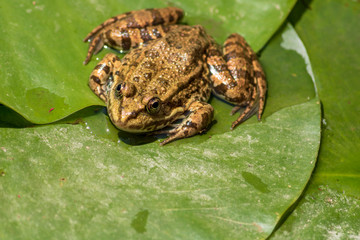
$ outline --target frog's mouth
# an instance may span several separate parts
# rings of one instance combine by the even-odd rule
[[[129,111],[123,110],[118,112],[114,111],[108,111],[109,116],[113,124],[119,129],[126,132],[137,133],[144,133],[153,131],[165,126],[168,124],[168,121],[160,121],[155,117],[151,115],[140,109],[136,111]]]
[[[145,128],[144,129],[144,124],[140,117],[142,115],[138,113],[140,112],[134,111],[128,111],[128,112],[123,110],[118,112],[114,112],[114,114],[112,110],[108,111],[109,116],[113,124],[119,129],[123,131],[137,133],[147,132]]]
[[[139,109],[136,111],[127,111],[123,110],[120,112],[112,111],[108,111],[109,116],[113,124],[119,129],[126,132],[137,133],[145,133],[155,131],[163,128],[170,125],[172,122],[176,121],[183,112],[183,108],[178,108],[173,110],[171,114],[166,116],[155,116],[148,113],[143,109]]]

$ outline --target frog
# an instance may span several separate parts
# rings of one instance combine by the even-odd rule
[[[212,94],[233,105],[232,115],[241,110],[239,117],[232,123],[231,130],[251,117],[256,114],[259,122],[264,109],[267,86],[265,74],[256,54],[242,36],[236,33],[229,34],[222,47],[208,34],[203,26],[199,25],[191,26],[179,23],[185,14],[181,8],[173,7],[136,10],[124,13],[110,18],[95,28],[85,37],[84,42],[90,42],[84,65],[105,46],[114,48],[127,54],[121,59],[114,53],[108,53],[95,67],[90,74],[88,86],[102,100],[106,103],[108,115],[112,123],[120,130],[132,133],[164,134],[168,137],[159,144],[164,145],[176,140],[189,137],[206,132],[213,122],[214,114],[214,108],[207,102]]]

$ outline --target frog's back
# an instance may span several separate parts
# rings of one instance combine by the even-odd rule
[[[184,105],[190,100],[195,99],[206,101],[211,96],[210,83],[208,77],[208,68],[206,64],[205,55],[206,48],[209,44],[206,34],[202,26],[196,26],[192,27],[188,26],[178,25],[171,30],[162,38],[153,41],[141,48],[133,50],[123,58],[123,72],[125,80],[133,83],[138,91],[138,96],[158,96],[162,101],[167,102],[174,107]]]

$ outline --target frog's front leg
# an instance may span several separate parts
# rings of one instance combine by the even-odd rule
[[[208,50],[208,55],[207,62],[210,68],[210,75],[213,85],[213,93],[223,99],[236,105],[235,106],[232,111],[232,115],[243,107],[245,107],[245,109],[240,115],[237,120],[233,122],[231,129],[232,129],[249,118],[257,112],[258,114],[258,119],[260,121],[265,102],[266,86],[266,81],[264,73],[255,53],[246,42],[244,38],[238,34],[231,34],[224,43],[223,55],[217,45],[213,41]]]
[[[84,42],[90,41],[88,52],[84,64],[87,64],[90,60],[92,55],[100,51],[104,45],[104,44],[114,48],[127,51],[132,48],[135,48],[151,40],[161,37],[172,28],[168,25],[174,24],[182,18],[184,14],[182,9],[171,7],[166,8],[138,10],[129,12],[110,18],[95,28],[85,37]]]
[[[180,124],[176,125],[174,129],[168,130],[160,130],[154,134],[168,134],[169,137],[164,140],[160,145],[164,145],[170,142],[178,139],[185,138],[195,135],[202,132],[206,130],[210,123],[212,122],[214,109],[210,104],[203,102],[197,101],[193,101],[186,112],[186,115]]]
[[[121,62],[119,58],[114,54],[113,53],[109,53],[102,59],[94,69],[91,74],[89,78],[89,86],[94,93],[101,99],[105,102],[107,101],[107,92],[111,85],[113,81],[113,78],[117,76],[117,72],[116,71],[114,75],[113,73],[113,69],[119,69]]]

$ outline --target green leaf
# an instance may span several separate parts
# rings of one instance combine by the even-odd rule
[[[216,111],[215,117],[217,121],[207,134],[182,140],[160,147],[159,140],[148,142],[118,141],[117,134],[100,107],[95,114],[88,114],[95,109],[85,109],[80,115],[72,115],[67,121],[83,124],[72,125],[60,123],[30,128],[0,128],[0,226],[0,239],[21,238],[49,238],[53,236],[60,238],[110,238],[181,239],[257,239],[269,236],[281,217],[298,198],[305,187],[315,165],[320,137],[320,105],[314,94],[313,84],[302,54],[304,49],[292,27],[288,25],[274,37],[263,52],[261,59],[268,77],[269,91],[263,122],[258,123],[253,119],[229,132],[231,120],[229,116],[231,106],[216,99],[211,99]]]
[[[14,110],[33,123],[42,124],[56,121],[88,106],[104,104],[89,90],[87,84],[89,75],[99,58],[111,50],[103,50],[98,58],[94,57],[92,62],[86,66],[82,64],[89,46],[81,41],[91,29],[110,17],[131,10],[154,7],[166,7],[166,2],[158,0],[136,1],[89,0],[83,1],[58,0],[54,1],[29,1],[14,0],[3,2],[0,7],[0,14],[5,24],[1,24],[0,29],[1,34],[0,41],[0,76],[2,84],[0,91],[0,102]],[[186,12],[184,22],[192,25],[197,24],[203,24],[216,39],[222,42],[231,32],[239,32],[247,38],[255,50],[259,50],[269,39],[282,23],[287,16],[296,0],[248,1],[243,0],[227,4],[213,0],[204,2],[187,0],[185,1],[174,1],[172,5],[182,7]]]
[[[311,184],[311,185],[297,208],[275,234],[272,239],[292,239],[296,238],[301,239],[358,239],[359,237],[360,222],[359,218],[360,206],[360,201],[358,197],[355,197],[344,192],[340,192],[333,187],[335,186],[318,184]]]
[[[275,234],[274,239],[358,239],[360,235],[360,186],[360,164],[359,160],[360,152],[359,144],[360,140],[360,120],[359,116],[360,108],[360,83],[359,79],[360,65],[359,25],[360,21],[360,5],[358,1],[342,0],[317,0],[310,4],[311,11],[306,11],[297,24],[296,29],[308,50],[323,108],[324,115],[322,140],[318,164],[308,190],[296,209]]]
[[[247,239],[264,238],[270,234],[279,218],[301,193],[314,167],[319,143],[319,106],[315,100],[283,109],[268,117],[265,123],[244,125],[234,131],[216,135],[201,144],[185,143],[175,144],[162,147],[156,142],[150,144],[130,147],[97,137],[80,125],[66,125],[60,124],[34,128],[16,129],[4,129],[0,131],[0,152],[2,175],[1,179],[0,234],[2,239],[17,237],[45,238],[51,234],[63,238],[70,237],[108,237],[121,236],[128,239],[141,234],[150,239],[167,239],[169,235],[184,239],[196,238],[207,239],[218,239],[242,237]]]

